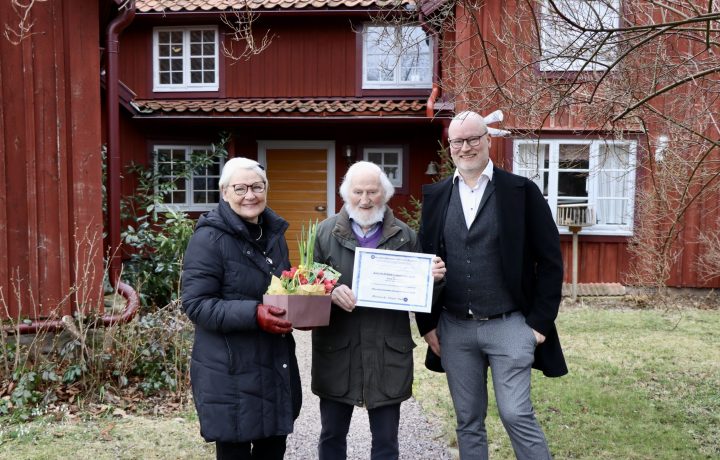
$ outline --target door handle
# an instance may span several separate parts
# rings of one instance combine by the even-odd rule
[[[321,212],[325,211],[326,209],[325,205],[317,205],[315,208],[316,211]]]

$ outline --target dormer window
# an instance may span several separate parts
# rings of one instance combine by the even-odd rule
[[[614,60],[617,54],[617,45],[613,33],[606,31],[619,28],[620,12],[620,0],[555,0],[551,3],[547,1],[543,2],[540,37],[541,53],[540,70],[561,72],[570,71],[604,71]]]
[[[432,41],[420,26],[399,26],[367,24],[363,34],[363,89],[408,88],[430,88],[432,84],[433,61],[432,56]]]
[[[153,90],[159,92],[166,91],[217,91],[219,87],[218,82],[218,31],[216,27],[155,28],[153,32]]]

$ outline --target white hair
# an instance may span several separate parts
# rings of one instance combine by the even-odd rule
[[[219,181],[219,187],[221,191],[227,186],[228,186],[231,179],[235,172],[241,169],[252,171],[259,175],[268,189],[269,185],[266,173],[264,169],[257,161],[242,157],[236,157],[227,161],[224,166]]]
[[[377,174],[384,192],[384,202],[387,203],[394,194],[395,188],[390,181],[386,174],[377,164],[366,161],[359,161],[350,166],[344,177],[343,181],[340,187],[339,192],[344,202],[350,202],[350,185],[355,174],[356,174],[360,171],[369,172],[374,172]]]

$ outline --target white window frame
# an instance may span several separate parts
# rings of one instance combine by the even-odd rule
[[[579,139],[556,139],[524,140],[520,139],[513,142],[513,171],[517,174],[527,177],[537,184],[543,192],[544,168],[544,161],[536,157],[533,165],[523,162],[520,150],[521,145],[540,146],[547,145],[549,156],[548,181],[547,187],[548,193],[546,197],[554,218],[557,219],[558,191],[559,155],[559,148],[561,144],[589,145],[589,167],[587,183],[587,202],[596,211],[596,224],[583,228],[582,234],[589,235],[633,236],[637,145],[636,141],[591,140]],[[623,213],[625,224],[606,224],[602,223],[603,216],[597,207],[602,200],[608,201],[615,200],[627,201],[626,208]],[[603,189],[600,182],[603,174],[613,173],[619,176],[624,181],[623,185],[627,194],[621,198],[600,195]],[[602,152],[604,146],[611,148],[616,146],[626,149],[628,153],[625,168],[604,168],[605,156]],[[570,234],[568,226],[557,226],[561,234]]]
[[[420,25],[379,25],[375,23],[365,23],[362,38],[363,42],[362,85],[363,89],[399,89],[432,88],[434,53],[433,38],[426,33]],[[380,52],[375,54],[388,56],[388,61],[393,61],[393,81],[372,81],[368,79],[368,68],[369,56],[373,48],[369,32],[373,29],[384,29],[395,36],[394,44],[392,52]],[[417,81],[405,81],[401,78],[402,62],[405,52],[413,45],[408,43],[402,44],[402,39],[410,28],[424,32],[428,50],[428,62],[429,68],[422,68],[426,78],[422,80],[422,74]]]
[[[604,71],[615,58],[617,51],[617,44],[611,40],[602,45],[601,52],[592,57],[600,42],[607,37],[607,34],[580,33],[571,28],[563,28],[564,19],[560,18],[546,0],[542,4],[540,39],[541,51],[540,70],[561,72],[570,71]],[[555,5],[561,10],[564,16],[575,20],[583,25],[598,29],[602,26],[606,29],[615,29],[619,27],[620,21],[620,0],[554,0]]]
[[[218,91],[220,75],[219,68],[219,39],[218,28],[215,26],[189,26],[187,27],[158,27],[153,29],[153,91],[158,92],[178,92],[201,91]],[[214,31],[214,53],[212,57],[215,65],[213,70],[215,77],[213,83],[191,83],[191,67],[190,40],[191,32],[196,31]],[[182,60],[183,84],[161,84],[160,79],[159,32],[182,32]]]
[[[363,150],[363,159],[366,161],[370,161],[376,164],[385,171],[388,177],[395,188],[402,188],[403,184],[403,177],[404,173],[403,168],[403,149],[400,147],[365,147]],[[396,154],[398,159],[398,164],[386,164],[385,158],[386,154]],[[381,154],[382,159],[380,164],[369,159],[370,154]],[[390,166],[397,167],[397,172],[393,178],[387,172],[385,168]]]
[[[194,182],[195,176],[192,174],[187,180],[186,197],[186,201],[182,203],[165,202],[158,206],[158,210],[162,211],[173,208],[172,209],[190,212],[203,212],[215,208],[219,200],[214,202],[202,203],[194,203]],[[158,144],[153,146],[153,166],[156,176],[160,178],[158,159],[158,150],[162,149],[175,150],[184,150],[185,154],[185,161],[189,161],[191,153],[195,150],[199,150],[214,151],[214,146],[210,145],[163,144]],[[221,172],[224,165],[224,158],[218,158],[218,175],[203,175],[204,178],[211,178],[215,188],[208,188],[202,191],[211,192],[219,192],[219,181]],[[164,196],[164,200],[173,199],[170,197]],[[157,186],[154,193],[158,193]],[[161,176],[164,177],[174,177],[172,176]]]

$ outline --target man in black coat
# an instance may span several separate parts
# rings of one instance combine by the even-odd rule
[[[549,208],[537,186],[529,180],[494,167],[489,157],[490,139],[483,118],[475,112],[463,112],[454,118],[449,127],[450,154],[457,168],[453,177],[423,187],[423,206],[419,238],[424,252],[436,254],[446,261],[447,272],[444,289],[434,305],[432,314],[416,314],[419,329],[429,346],[428,353],[440,355],[456,411],[458,443],[462,460],[488,458],[487,436],[484,423],[487,410],[487,369],[491,370],[500,417],[509,435],[517,458],[537,460],[551,458],[543,432],[536,420],[530,397],[530,367],[541,369],[547,377],[566,375],[567,370],[554,322],[559,309],[563,271],[558,232]]]

